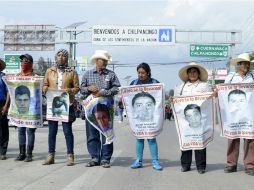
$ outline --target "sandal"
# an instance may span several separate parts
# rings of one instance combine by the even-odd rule
[[[86,166],[87,167],[92,167],[100,165],[99,164],[99,163],[95,161],[91,161],[87,163]]]

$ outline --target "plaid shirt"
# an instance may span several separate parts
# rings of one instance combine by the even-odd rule
[[[81,86],[81,94],[85,95],[86,96],[90,95],[91,93],[92,92],[88,91],[88,86],[95,85],[96,85],[99,90],[102,91],[103,96],[107,96],[111,97],[118,93],[119,89],[117,88],[121,86],[119,81],[116,75],[113,71],[107,69],[103,70],[100,74],[96,69],[92,69],[92,70],[87,71],[84,75],[82,79]]]

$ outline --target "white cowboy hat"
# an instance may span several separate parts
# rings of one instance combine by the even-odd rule
[[[184,67],[180,69],[179,74],[178,74],[181,80],[185,82],[189,80],[188,79],[187,71],[189,68],[193,68],[193,67],[198,69],[200,72],[199,80],[200,79],[202,81],[206,81],[208,78],[208,71],[207,73],[206,69],[194,62],[189,63],[186,67],[185,65]]]
[[[251,62],[250,58],[250,54],[248,53],[243,53],[241,54],[236,57],[231,59],[229,63],[232,65],[237,65],[238,62],[246,61],[247,62]]]
[[[91,56],[91,61],[92,63],[96,63],[96,59],[100,59],[98,58],[108,61],[112,61],[112,56],[108,54],[108,52],[104,50],[96,50],[94,55]]]

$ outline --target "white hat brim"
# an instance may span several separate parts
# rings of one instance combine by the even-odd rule
[[[229,63],[230,63],[230,65],[236,66],[238,62],[243,62],[243,61],[247,62],[251,62],[251,61],[246,59],[240,58],[235,58],[231,59]]]
[[[112,60],[108,57],[104,55],[100,54],[94,54],[91,58],[91,62],[95,64],[97,59],[102,59],[107,61],[111,61]]]
[[[207,81],[208,77],[208,73],[206,69],[199,65],[195,64],[194,66],[194,64],[192,65],[190,64],[180,69],[179,74],[180,79],[185,82],[189,81],[188,80],[188,76],[187,71],[189,68],[197,68],[200,72],[199,80],[200,79],[202,81]]]

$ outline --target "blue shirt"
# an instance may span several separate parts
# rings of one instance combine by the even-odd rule
[[[0,101],[5,101],[6,99],[7,93],[7,89],[6,85],[2,79],[2,78],[5,74],[2,72],[0,72]]]
[[[153,78],[150,78],[149,81],[145,82],[142,81],[138,79],[134,80],[129,84],[131,85],[137,85],[150,84],[159,83],[159,81]]]

